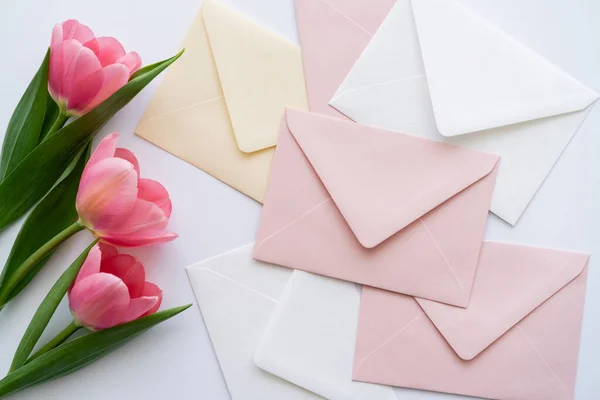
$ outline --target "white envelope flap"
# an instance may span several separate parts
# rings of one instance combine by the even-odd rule
[[[286,114],[289,129],[356,237],[364,247],[373,248],[397,232],[449,199],[491,173],[498,160],[496,156],[452,145],[361,125],[346,121],[288,109]]]
[[[233,400],[267,400],[292,399],[296,400],[319,399],[321,398],[257,368],[252,361],[253,354],[276,307],[279,298],[292,272],[291,270],[270,265],[251,259],[253,243],[187,268],[188,275],[228,387]]]
[[[599,97],[595,93],[513,38],[455,0],[411,0],[414,16],[437,126],[443,136],[453,136],[576,111],[586,108]]]
[[[280,120],[286,106],[307,109],[307,102],[302,65],[301,52],[298,46],[215,0],[206,0],[203,6],[203,15],[211,47],[232,125],[238,146],[241,151],[249,153],[275,146]]]
[[[261,368],[331,400],[397,400],[391,387],[352,381],[352,368],[360,301],[360,291],[356,284],[307,273],[300,271],[295,271],[290,280],[275,312],[256,351],[254,359],[257,365]]]
[[[469,305],[466,309],[422,299],[416,299],[424,311],[459,357],[465,360],[471,360],[517,324],[530,313],[583,273],[590,257],[586,254],[492,242],[484,242],[481,249],[480,258]]]

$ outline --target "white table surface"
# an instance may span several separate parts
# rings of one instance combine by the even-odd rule
[[[143,175],[163,182],[170,191],[174,207],[170,228],[180,234],[179,240],[162,246],[133,251],[146,264],[149,277],[165,290],[164,308],[195,301],[185,271],[185,266],[253,241],[260,213],[259,204],[193,167],[132,134],[158,82],[154,82],[100,131],[99,138],[116,129],[122,133],[120,144],[133,150],[139,159]],[[147,64],[175,54],[200,5],[199,0],[4,0],[0,4],[0,133],[4,131],[14,107],[41,61],[54,23],[75,17],[92,28],[96,34],[118,37],[128,50],[137,50]],[[511,227],[494,216],[489,217],[487,239],[592,252],[576,394],[576,400],[598,399],[600,395],[600,263],[600,164],[600,109],[596,106],[515,228]],[[221,400],[230,398],[198,308],[195,306],[176,318],[151,330],[114,353],[73,374],[14,395],[10,399],[142,399],[146,400],[185,399]],[[600,93],[600,0],[461,0],[594,90]],[[0,375],[7,371],[18,342],[38,304],[61,272],[91,239],[82,232],[61,249],[23,294],[0,314]],[[261,23],[298,42],[292,0],[225,0]],[[4,263],[20,224],[16,224],[0,235],[0,264]],[[400,399],[456,399],[460,397],[405,390],[398,392]],[[69,320],[68,307],[63,304],[49,327],[48,336],[57,333]]]

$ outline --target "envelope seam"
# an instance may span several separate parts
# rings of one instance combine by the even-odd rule
[[[374,87],[386,85],[396,83],[419,78],[427,76],[424,74],[418,74],[420,75],[415,75],[408,77],[377,83],[361,86],[360,87],[347,89],[337,94],[332,98],[331,103],[338,99],[344,95],[362,90]]]
[[[520,325],[516,325],[519,330],[522,334],[534,352],[536,353],[546,366],[560,386],[568,395],[569,392],[566,387],[558,376],[537,348],[526,332],[522,329]]]
[[[365,361],[376,353],[392,341],[404,331],[423,316],[423,314],[418,314],[413,319],[378,346],[361,360],[356,368],[356,371],[359,371],[362,365]]]
[[[242,287],[275,303],[278,304],[278,300],[275,299],[256,290],[233,279],[212,269],[208,268],[200,268],[198,269],[203,269],[212,273],[213,273],[218,276]]]
[[[419,220],[422,224],[427,234],[431,240],[435,247],[443,259],[459,287],[463,294],[465,290],[455,271],[452,267],[432,233],[428,226],[424,221],[423,218],[419,218]]]
[[[310,214],[328,202],[333,198],[329,197],[322,201],[310,209],[281,228],[277,230],[273,233],[269,235],[261,241],[258,247],[255,251],[256,254],[264,244],[267,241],[280,233],[296,223]]]
[[[328,6],[337,13],[344,17],[354,25],[360,29],[370,37],[373,37],[373,34],[368,31],[340,10],[325,0],[321,0],[321,2]]]
[[[154,115],[143,121],[141,122],[146,123],[151,120],[159,117],[175,113],[188,109],[196,107],[203,104],[218,100],[224,98],[224,97],[225,96],[222,95],[215,97],[195,103],[191,105],[185,106],[177,109]]]

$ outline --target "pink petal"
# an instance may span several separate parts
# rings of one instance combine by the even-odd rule
[[[165,217],[169,218],[172,210],[172,203],[171,203],[168,191],[159,182],[149,179],[140,179],[138,183],[138,198],[154,203],[165,213]]]
[[[84,113],[89,111],[94,108],[108,98],[129,81],[129,71],[126,66],[119,64],[113,64],[103,68],[103,78],[101,86],[94,98],[88,104],[83,111]]]
[[[119,158],[109,158],[100,161],[86,168],[81,179],[76,200],[76,207],[80,218],[86,226],[99,236],[102,236],[102,230],[118,227],[130,219],[137,201],[137,175],[131,163]]]
[[[118,132],[113,132],[102,139],[90,157],[86,165],[86,169],[90,167],[100,161],[109,158],[114,157],[116,152],[116,145],[119,136]]]
[[[101,242],[98,244],[102,253],[102,261],[109,258],[117,256],[119,254],[117,249],[113,246]]]
[[[104,260],[101,266],[101,272],[114,275],[122,280],[128,288],[130,297],[133,298],[141,297],[143,294],[145,283],[145,271],[143,265],[133,256],[125,254],[121,254]]]
[[[73,284],[73,286],[80,282],[83,279],[90,275],[95,274],[100,272],[101,265],[101,261],[103,254],[99,245],[97,244],[91,248],[84,262],[81,267],[76,279]]]
[[[62,24],[58,24],[53,27],[51,38],[51,42],[50,47],[53,48],[57,47],[61,43],[63,42],[63,28]]]
[[[123,323],[129,322],[137,319],[149,313],[149,311],[156,307],[160,300],[158,297],[138,297],[140,298],[131,299],[129,306],[123,317]]]
[[[106,329],[124,322],[124,317],[129,308],[130,299],[127,287],[122,281],[113,275],[102,273],[98,273],[86,277],[80,281],[74,286],[69,294],[69,304],[72,312],[77,320],[80,324],[93,330]]]
[[[103,241],[112,245],[122,247],[141,247],[154,245],[166,243],[174,240],[178,238],[178,234],[171,232],[166,232],[158,236],[150,237],[138,237],[134,235],[124,236],[117,236],[115,237],[109,236],[102,238]]]
[[[170,241],[175,239],[177,235],[172,233],[166,232],[168,221],[163,212],[156,204],[140,199],[138,199],[126,222],[121,225],[103,233],[102,237],[105,242],[116,246],[129,247],[134,247],[143,246]]]
[[[75,40],[70,39],[65,41],[51,50],[50,65],[49,87],[51,92],[55,97],[59,97],[67,102],[67,109],[76,113],[80,112],[98,93],[102,87],[103,79],[103,74],[101,65],[94,53],[89,49],[83,46]]]
[[[103,67],[113,64],[122,57],[126,55],[125,50],[121,44],[116,38],[112,37],[97,37],[96,40],[98,44],[98,50],[97,55]]]
[[[94,35],[91,29],[85,25],[74,19],[70,19],[63,22],[62,25],[63,40],[73,39],[77,41],[82,44],[94,38]]]
[[[123,148],[117,148],[114,154],[115,157],[121,158],[130,162],[133,166],[139,177],[140,173],[139,163],[137,159],[133,153],[127,149]]]
[[[130,76],[137,72],[141,68],[142,62],[141,58],[137,52],[128,52],[127,54],[115,61],[124,65],[128,68],[130,72]]]
[[[92,39],[86,42],[82,43],[84,47],[86,47],[88,48],[97,55],[99,52],[100,51],[99,46],[100,46],[96,38],[92,38]]]
[[[69,68],[70,64],[82,46],[76,41],[71,40],[66,42],[61,42],[51,48],[49,67],[49,91],[55,100],[59,100],[59,97],[65,97],[65,92],[64,88],[65,84],[65,71]]]
[[[142,296],[146,297],[151,296],[158,297],[158,301],[156,305],[151,309],[146,312],[143,316],[149,315],[155,313],[159,309],[162,302],[163,297],[163,293],[161,289],[155,284],[150,282],[146,282],[145,285]]]

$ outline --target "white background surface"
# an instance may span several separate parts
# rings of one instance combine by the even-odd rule
[[[185,273],[185,266],[253,241],[260,212],[260,205],[193,167],[135,136],[133,132],[156,86],[155,81],[100,132],[99,137],[117,129],[122,134],[120,144],[133,150],[139,158],[143,175],[163,182],[170,191],[174,207],[170,228],[180,234],[179,240],[163,246],[133,251],[147,266],[149,278],[161,286],[165,292],[164,308],[195,301]],[[42,59],[54,24],[72,16],[89,25],[97,35],[117,36],[128,50],[138,50],[146,64],[169,57],[177,51],[187,29],[200,6],[199,0],[11,0],[0,2],[0,133],[4,131],[14,108]],[[592,252],[576,394],[576,400],[596,400],[600,392],[600,260],[600,109],[596,106],[516,227],[512,228],[494,216],[489,217],[487,239]],[[143,335],[116,352],[73,374],[14,395],[10,399],[193,399],[222,400],[229,396],[199,311],[195,306],[183,314]],[[594,90],[600,93],[600,0],[460,0],[495,24],[501,27]],[[91,239],[82,232],[60,250],[24,293],[0,314],[0,375],[7,371],[18,342],[38,304],[62,271]],[[225,0],[256,20],[297,42],[297,37],[292,0]],[[0,235],[0,264],[4,263],[18,229],[18,223]],[[458,399],[452,396],[407,390],[398,392],[400,399]],[[70,318],[67,307],[63,304],[49,327],[48,337],[63,328]]]

